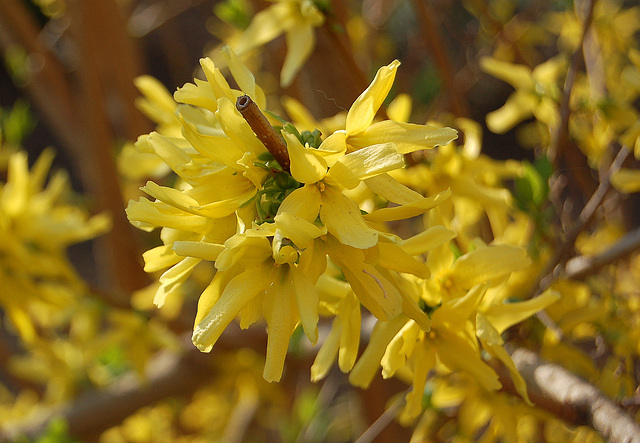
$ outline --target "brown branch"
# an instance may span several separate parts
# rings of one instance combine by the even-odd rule
[[[413,0],[414,9],[421,24],[420,30],[423,34],[426,44],[426,48],[439,72],[441,79],[450,101],[453,112],[458,116],[465,117],[469,115],[467,104],[455,83],[454,69],[449,56],[446,50],[446,46],[439,29],[438,25],[434,20],[433,14],[427,10],[427,5],[425,0]]]
[[[68,73],[60,62],[51,52],[51,48],[44,43],[40,36],[40,28],[23,3],[17,0],[5,0],[0,2],[0,47],[4,53],[11,47],[18,46],[26,52],[29,58],[40,61],[39,66],[30,71],[24,89],[27,94],[46,120],[54,134],[76,155],[82,148],[84,144],[79,140],[76,133],[76,128],[69,124],[73,119],[73,97],[68,78]]]
[[[137,374],[127,374],[104,390],[90,391],[76,398],[73,402],[37,412],[24,420],[7,425],[0,431],[0,441],[14,441],[21,435],[33,440],[42,434],[53,419],[62,418],[67,422],[69,435],[81,441],[97,441],[97,437],[105,430],[121,423],[124,419],[143,407],[173,396],[188,396],[214,378],[216,370],[215,362],[225,358],[219,355],[215,358],[210,354],[202,353],[192,346],[189,333],[184,339],[184,348],[181,354],[162,352],[149,364],[146,376],[142,378]],[[243,331],[237,326],[227,328],[216,345],[214,353],[249,347],[264,353],[266,334],[263,328],[252,328]]]
[[[608,441],[615,443],[623,443],[640,442],[640,425],[622,409],[595,387],[559,365],[543,361],[534,353],[528,350],[520,348],[513,352],[512,357],[517,368],[527,383],[530,398],[535,404],[548,410],[569,423],[576,425],[588,425],[598,432]]]
[[[572,90],[574,85],[583,51],[584,46],[593,18],[596,0],[584,0],[582,3],[588,2],[586,16],[584,20],[582,33],[579,45],[572,56],[565,80],[560,106],[560,120],[556,128],[552,131],[550,143],[547,152],[548,157],[554,165],[557,165],[558,156],[560,147],[566,144],[569,132],[569,118],[571,110],[570,102]]]
[[[236,107],[251,128],[267,149],[284,170],[289,171],[290,161],[286,145],[283,139],[273,127],[254,101],[248,95],[244,95],[237,98]]]
[[[73,122],[68,122],[70,127],[76,127],[84,145],[77,156],[83,181],[94,200],[98,209],[108,211],[113,219],[113,229],[97,241],[98,251],[96,255],[99,261],[98,267],[101,272],[100,285],[110,291],[132,291],[149,284],[149,279],[142,269],[140,253],[132,227],[126,219],[113,152],[116,145],[116,132],[107,107],[110,103],[116,103],[116,108],[121,108],[123,119],[131,118],[126,113],[126,106],[117,102],[124,101],[122,91],[118,92],[125,82],[122,75],[110,71],[120,68],[111,62],[115,49],[105,43],[104,33],[109,33],[109,39],[126,40],[124,36],[116,38],[115,34],[125,32],[124,24],[115,18],[117,5],[111,0],[104,0],[88,2],[81,0],[69,0],[70,31],[78,46],[78,55],[82,61],[77,67],[76,104],[76,114]],[[120,48],[124,56],[128,52],[122,42]],[[134,68],[126,68],[124,74],[131,74]],[[133,77],[129,75],[132,89]],[[134,130],[129,128],[128,133],[133,134]]]
[[[2,0],[0,4],[0,47],[5,50],[13,45],[19,45],[33,58],[41,61],[39,67],[32,72],[24,89],[61,143],[60,147],[68,152],[80,176],[85,188],[93,196],[96,211],[108,211],[113,218],[113,231],[95,241],[100,251],[96,254],[102,262],[96,266],[102,286],[110,291],[138,289],[149,282],[143,271],[132,228],[126,219],[113,156],[115,145],[114,129],[120,129],[120,135],[132,139],[139,135],[143,125],[141,115],[133,108],[133,100],[136,93],[132,80],[137,72],[137,57],[125,32],[124,24],[113,0],[88,1],[68,0],[71,37],[75,40],[78,60],[82,61],[73,77],[53,54],[53,50],[42,41],[37,23],[21,3],[15,0]]]
[[[405,404],[405,395],[401,395],[400,398],[396,399],[384,412],[383,414],[379,416],[377,420],[368,427],[363,434],[362,433],[355,443],[370,443],[376,440],[381,433],[395,418]]]
[[[582,279],[594,273],[603,267],[629,255],[635,251],[640,250],[640,227],[627,234],[607,250],[599,255],[588,257],[580,256],[570,259],[567,263],[565,269],[564,277],[572,279]]]
[[[563,271],[559,267],[565,257],[574,246],[576,240],[580,233],[584,231],[591,221],[596,213],[597,209],[601,206],[607,194],[611,187],[610,179],[613,174],[619,170],[629,154],[629,150],[623,146],[618,153],[607,172],[603,175],[597,188],[581,212],[572,229],[566,236],[563,242],[546,265],[535,282],[528,299],[541,293],[551,285],[560,275]]]

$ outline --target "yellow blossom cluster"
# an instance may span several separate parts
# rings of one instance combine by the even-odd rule
[[[149,181],[142,189],[153,198],[130,201],[127,213],[131,223],[147,231],[160,227],[163,244],[144,253],[146,271],[164,270],[154,302],[161,307],[184,283],[195,266],[202,261],[213,261],[217,272],[200,296],[192,340],[199,349],[208,353],[235,317],[244,329],[264,318],[268,333],[264,379],[277,382],[281,377],[292,332],[300,325],[311,345],[317,342],[320,317],[333,318],[328,337],[323,340],[310,373],[313,380],[323,379],[336,361],[354,385],[367,387],[380,366],[384,377],[400,376],[413,384],[402,417],[407,424],[420,415],[428,374],[468,373],[484,390],[495,391],[501,387],[496,371],[483,359],[483,351],[508,368],[519,393],[527,400],[526,386],[503,347],[502,332],[558,300],[553,290],[530,301],[504,304],[514,295],[508,282],[510,275],[531,265],[525,248],[497,241],[508,223],[509,195],[499,188],[504,178],[520,174],[516,165],[503,166],[478,156],[478,129],[469,121],[460,121],[469,134],[462,152],[452,142],[457,132],[449,128],[376,119],[376,114],[391,88],[399,62],[380,68],[370,86],[357,98],[347,113],[343,127],[326,135],[311,129],[315,122],[297,103],[288,101],[295,122],[301,122],[301,130],[281,119],[277,136],[286,149],[284,159],[263,140],[261,129],[242,113],[247,97],[265,114],[265,97],[250,73],[228,47],[222,50],[239,90],[232,89],[212,61],[204,58],[201,64],[207,80],[186,85],[174,94],[183,138],[154,133],[141,137],[135,145],[139,152],[153,152],[176,173],[180,180],[171,189]],[[488,245],[464,229],[475,224],[486,206],[496,231],[496,242]],[[424,216],[426,228],[403,239],[389,231],[388,224],[420,216]],[[403,155],[441,145],[430,165],[405,170]],[[378,320],[363,354],[358,360],[362,327],[362,306]],[[449,242],[456,236],[453,226],[465,234],[458,246],[469,250],[456,257]],[[466,176],[462,170],[467,167],[476,170]]]

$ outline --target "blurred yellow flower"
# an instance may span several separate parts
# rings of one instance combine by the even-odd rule
[[[281,72],[280,84],[284,88],[289,86],[297,73],[310,55],[315,45],[315,36],[313,28],[321,26],[325,19],[323,14],[312,0],[275,0],[273,4],[255,15],[249,26],[243,33],[234,48],[236,52],[240,55],[265,44],[281,35],[285,34],[287,46],[287,52]]]

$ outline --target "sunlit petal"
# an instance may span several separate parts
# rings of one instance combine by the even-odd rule
[[[364,215],[364,219],[374,222],[400,220],[410,218],[424,213],[437,206],[449,198],[452,194],[450,190],[446,190],[430,197],[424,198],[404,205],[384,208],[374,211],[372,213]]]
[[[485,314],[488,320],[495,328],[500,334],[513,325],[518,323],[551,305],[560,299],[560,294],[556,291],[552,290],[548,290],[538,296],[523,302],[499,304],[492,305],[486,310]]]
[[[418,150],[430,148],[440,145],[445,145],[449,143],[457,137],[457,131],[451,128],[445,127],[444,128],[432,126],[397,122],[390,120],[386,120],[372,124],[361,133],[349,137],[349,143],[355,146],[367,146],[377,143],[385,143],[390,142],[395,144],[399,153],[404,154],[410,153]]]
[[[301,68],[313,50],[315,43],[315,32],[313,28],[310,24],[303,22],[299,22],[290,28],[285,35],[287,47],[287,51],[281,73],[281,78],[280,83],[283,88],[290,86],[296,74]]]
[[[267,288],[271,281],[271,273],[266,269],[253,269],[249,268],[229,281],[220,297],[207,315],[194,328],[192,339],[195,346],[203,352],[209,352],[224,330],[246,304],[251,302],[256,296]]]
[[[397,317],[387,322],[377,322],[371,334],[368,345],[360,358],[356,363],[349,376],[350,383],[355,386],[367,389],[373,380],[387,347],[390,342],[406,323],[408,319],[403,315],[398,315]]]
[[[376,114],[389,92],[394,82],[396,72],[400,64],[396,59],[390,64],[379,69],[374,79],[367,89],[358,97],[351,107],[347,115],[346,126],[346,132],[350,135],[356,134],[365,130],[372,122]]]
[[[340,190],[328,185],[321,195],[322,203],[320,211],[320,217],[323,223],[331,234],[335,236],[342,244],[357,248],[364,249],[374,246],[377,242],[378,238],[378,234],[367,225],[364,220],[357,205],[343,194]]]
[[[453,265],[451,278],[456,285],[461,288],[469,288],[480,283],[489,282],[493,279],[497,279],[514,271],[518,271],[528,266],[531,262],[525,249],[508,245],[496,245],[484,248],[480,248],[472,251],[459,258]]]
[[[316,154],[314,149],[304,147],[295,135],[283,132],[286,142],[291,162],[290,168],[291,174],[298,182],[308,184],[316,183],[324,177],[327,172],[327,165],[323,158]]]

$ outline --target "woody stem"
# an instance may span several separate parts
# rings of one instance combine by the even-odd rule
[[[266,117],[260,110],[256,103],[246,94],[237,98],[236,107],[256,135],[283,169],[289,171],[290,161],[286,144],[282,137],[278,133],[269,122]]]

